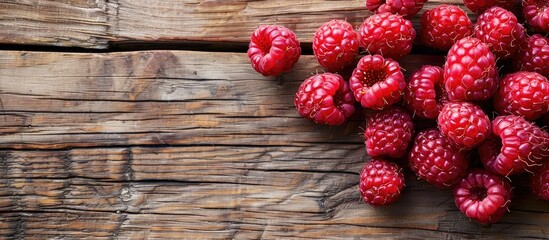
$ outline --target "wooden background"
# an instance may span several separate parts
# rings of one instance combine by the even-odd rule
[[[367,159],[360,130],[363,116],[358,112],[349,123],[340,127],[319,126],[300,118],[293,105],[293,97],[302,80],[321,69],[309,48],[315,28],[333,18],[345,18],[356,27],[371,13],[365,10],[363,0],[322,1],[282,0],[253,1],[245,0],[40,0],[2,0],[0,4],[0,187],[0,239],[79,239],[268,238],[420,238],[454,239],[459,238],[547,238],[549,234],[549,204],[534,199],[518,178],[515,198],[508,214],[498,223],[488,227],[471,222],[455,207],[452,192],[439,190],[415,179],[409,171],[402,199],[390,207],[374,208],[361,202],[357,188],[360,170]],[[249,35],[258,25],[267,23],[282,24],[294,30],[303,44],[304,54],[282,85],[253,71],[245,53]],[[425,64],[442,64],[443,54],[426,51],[417,40],[414,52],[400,61],[407,74]],[[431,0],[420,13],[441,3],[463,5],[461,0]],[[419,15],[412,20],[418,30]]]

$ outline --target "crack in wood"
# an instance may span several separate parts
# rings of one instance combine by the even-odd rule
[[[122,231],[123,231],[122,228],[125,223],[129,220],[128,215],[125,213],[120,213],[118,210],[117,213],[119,216],[117,219],[117,224],[114,231],[113,230],[112,237],[109,239],[119,239],[119,236]]]
[[[114,36],[114,33],[119,30],[119,24],[120,20],[119,18],[120,10],[120,6],[118,0],[104,0],[105,2],[105,6],[106,10],[105,11],[107,14],[107,26],[106,33],[111,36]]]
[[[24,225],[24,221],[21,215],[22,214],[18,214],[15,221],[14,222],[11,229],[12,229],[12,233],[9,235],[13,237],[13,239],[24,239],[24,234],[25,230]]]
[[[61,157],[64,170],[69,178],[72,177],[73,177],[72,170],[72,166],[71,166],[73,161],[72,159],[72,155],[70,151],[71,150],[67,150],[63,151],[62,157]]]
[[[134,172],[132,168],[133,162],[133,157],[132,148],[128,148],[123,152],[124,160],[124,175],[126,180],[131,181],[134,179]]]
[[[13,155],[9,152],[4,151],[0,153],[0,162],[2,170],[2,175],[1,179],[3,183],[2,185],[5,185],[4,190],[5,191],[3,195],[9,196],[8,201],[10,202],[8,206],[12,206],[16,209],[24,209],[23,197],[19,194],[13,185],[14,179],[5,177],[9,176],[10,160],[13,159]],[[25,230],[24,225],[24,221],[20,214],[18,214],[16,220],[10,222],[10,231],[9,236],[13,239],[24,239],[24,234]]]
[[[9,171],[8,169],[9,165],[8,163],[8,159],[12,157],[11,153],[6,151],[1,151],[0,154],[0,171],[1,171],[3,176],[7,176]]]
[[[0,106],[3,114],[1,115],[4,115],[4,123],[7,124],[7,116],[4,106],[2,99],[1,97],[0,100]]]

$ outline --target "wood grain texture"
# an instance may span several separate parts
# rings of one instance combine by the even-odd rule
[[[11,0],[0,3],[0,26],[5,31],[0,36],[0,43],[66,46],[103,49],[108,47],[110,43],[120,44],[131,43],[182,43],[186,42],[226,44],[230,43],[247,44],[250,35],[260,24],[280,24],[292,29],[302,43],[310,44],[316,29],[324,23],[332,19],[345,19],[357,28],[372,13],[366,10],[364,0],[344,0],[340,1],[318,0],[298,0],[294,1],[280,0],[257,1],[243,0],[168,0],[164,1],[148,0],[74,0],[52,1],[20,1]],[[427,2],[421,12],[411,19],[416,30],[420,29],[420,16],[427,9],[431,9],[442,3],[455,4],[466,10],[461,0],[433,0]],[[476,15],[467,10],[470,18],[476,20]]]
[[[305,43],[311,43],[316,29],[324,23],[333,19],[345,19],[357,29],[364,20],[373,14],[366,9],[364,0],[343,0],[339,1],[319,0],[300,0],[294,1],[280,0],[258,1],[239,0],[229,1],[207,0],[176,0],[164,1],[160,4],[153,0],[136,1],[128,0],[117,0],[116,26],[112,28],[112,36],[121,41],[129,40],[134,41],[170,41],[179,40],[247,43],[251,34],[259,25],[268,24],[279,24],[289,28],[295,32],[300,42]],[[426,3],[421,11],[411,19],[416,30],[420,29],[421,14],[427,9],[431,9],[443,3],[457,5],[466,11],[474,21],[477,17],[465,7],[462,0],[431,0]]]
[[[313,56],[303,56],[281,86],[253,71],[244,53],[216,53],[181,51],[155,51],[100,54],[29,52],[10,51],[0,56],[0,238],[44,239],[49,238],[75,239],[246,238],[372,238],[381,239],[404,238],[546,238],[549,233],[549,205],[533,198],[519,181],[515,201],[501,222],[490,227],[482,227],[464,217],[454,205],[451,192],[439,190],[418,181],[408,171],[406,188],[400,201],[388,208],[372,208],[361,202],[357,189],[359,171],[367,159],[360,134],[361,114],[356,114],[351,122],[339,128],[319,126],[299,117],[293,106],[293,96],[302,80],[320,69]],[[442,57],[411,55],[401,61],[408,75],[422,64],[440,64]]]
[[[110,27],[109,18],[107,14],[107,4],[102,0],[43,0],[39,1],[25,0],[4,0],[0,2],[0,29],[2,29],[2,33],[0,33],[0,43],[9,44],[46,45],[69,47],[98,48],[107,48],[108,36],[108,28]]]
[[[519,191],[510,212],[500,222],[488,228],[479,226],[467,219],[454,207],[452,194],[448,191],[441,191],[416,180],[408,173],[407,186],[400,201],[386,208],[372,208],[361,202],[357,189],[358,173],[363,163],[361,146],[330,151],[320,148],[293,149],[240,147],[227,148],[195,147],[133,147],[102,149],[78,149],[58,151],[3,151],[1,157],[6,172],[0,183],[0,214],[6,221],[0,222],[0,235],[25,237],[41,236],[79,238],[84,236],[92,238],[172,238],[184,236],[190,238],[272,238],[289,237],[312,238],[345,238],[356,237],[387,238],[403,237],[424,238],[516,238],[520,237],[541,238],[547,235],[547,223],[549,219],[547,204],[535,199],[523,191]],[[277,155],[268,161],[261,160],[260,154]]]
[[[40,148],[55,149],[75,147],[142,145],[149,144],[172,145],[210,145],[307,146],[323,143],[338,143],[361,142],[357,129],[361,121],[354,121],[342,127],[320,128],[312,122],[304,121],[294,109],[293,96],[304,79],[317,71],[322,71],[314,56],[303,56],[292,72],[285,76],[285,84],[278,86],[273,78],[266,78],[252,70],[246,54],[173,51],[152,51],[127,53],[93,54],[21,52],[6,52],[0,56],[0,97],[4,115],[0,129],[4,133],[0,141],[4,148]],[[404,58],[402,68],[412,70],[426,63],[439,64],[443,56],[416,56]],[[358,111],[356,119],[360,119]]]

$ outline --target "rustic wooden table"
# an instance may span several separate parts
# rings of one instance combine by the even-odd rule
[[[4,0],[0,2],[0,170],[0,239],[55,239],[236,238],[511,238],[547,238],[549,234],[549,204],[535,199],[523,188],[518,188],[511,210],[500,222],[489,227],[483,227],[467,219],[455,206],[451,192],[438,190],[408,175],[407,186],[400,201],[387,208],[373,208],[361,202],[357,189],[358,173],[367,159],[359,129],[362,124],[360,113],[345,126],[332,128],[319,126],[299,117],[293,106],[293,96],[302,80],[321,69],[309,50],[314,29],[332,18],[344,18],[357,27],[370,13],[364,9],[364,1],[280,0],[258,1],[230,0],[44,0],[40,1]],[[282,85],[253,71],[245,53],[249,34],[261,23],[278,23],[293,29],[303,43],[305,53]],[[414,53],[400,61],[407,74],[424,64],[441,64],[445,56],[422,51],[419,44]],[[423,11],[444,2],[463,6],[462,0],[432,0],[426,4]],[[418,30],[419,16],[412,19]]]

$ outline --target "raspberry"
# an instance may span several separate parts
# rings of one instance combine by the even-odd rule
[[[399,101],[406,87],[406,83],[399,64],[395,61],[390,59],[385,59],[379,55],[367,55],[361,58],[356,68],[355,68],[349,81],[350,87],[354,94],[356,100],[360,102],[363,107],[378,110],[383,109]]]
[[[486,138],[478,148],[477,150],[479,154],[480,159],[485,169],[493,173],[499,174],[498,173],[498,172],[493,166],[495,163],[496,159],[501,152],[502,148],[501,140],[496,137],[492,135],[491,135]]]
[[[420,179],[423,179],[439,188],[446,188],[454,186],[466,172],[469,164],[468,160],[464,153],[452,147],[446,138],[443,137],[437,129],[429,129],[419,132],[414,141],[413,146],[409,154],[410,167]]]
[[[313,39],[313,51],[320,65],[332,72],[335,72],[341,70],[352,63],[359,50],[358,36],[350,23],[342,20],[332,20],[325,23],[317,30]]]
[[[411,52],[413,39],[415,39],[416,33],[412,25],[411,21],[404,19],[402,16],[389,13],[382,13],[380,14],[372,15],[365,20],[358,30],[360,44],[367,51],[372,54],[380,54],[385,57],[397,60]]]
[[[471,36],[473,33],[473,24],[464,11],[457,6],[442,4],[435,8],[425,11],[421,18],[421,38],[426,45],[438,49],[446,51],[457,41],[465,37]]]
[[[487,45],[476,38],[467,37],[460,40],[452,46],[448,53],[446,62],[444,68],[444,76],[445,86],[449,99],[453,101],[471,101],[488,100],[497,91],[498,83],[498,73],[496,65],[496,61],[494,56]]]
[[[530,185],[531,189],[535,196],[542,200],[547,201],[549,201],[549,166],[547,163],[546,165],[534,174],[530,179]]]
[[[285,27],[274,25],[262,25],[251,34],[251,41],[247,53],[253,68],[258,72],[265,76],[275,76],[285,72],[289,71],[298,60],[301,54],[300,44],[293,32]]]
[[[314,121],[320,124],[325,124],[333,126],[343,124],[346,120],[354,111],[354,99],[351,91],[348,85],[340,75],[328,73],[314,75],[308,78],[302,83],[294,99],[294,103],[299,113],[304,117]]]
[[[472,149],[479,145],[490,133],[490,121],[488,117],[479,106],[468,102],[452,102],[445,104],[440,113],[437,120],[438,127],[442,135],[446,137],[453,145],[459,149],[466,149],[464,150]]]
[[[514,115],[521,116],[528,120],[532,121],[540,117],[544,114],[549,111],[549,80],[538,73],[532,72],[521,71],[504,76],[501,81],[499,90],[494,97],[494,106],[500,115]]]
[[[494,6],[499,6],[506,9],[512,9],[514,4],[516,3],[516,0],[464,0],[464,2],[465,6],[473,12],[479,14],[483,12],[487,9]]]
[[[549,38],[546,38],[538,34],[535,34],[527,38],[526,42],[521,47],[515,62],[516,64],[516,69],[519,70],[537,72],[549,78]]]
[[[408,83],[408,86],[405,91],[404,95],[406,107],[416,115],[422,118],[434,119],[439,115],[440,110],[447,101],[447,94],[443,84],[443,69],[439,67],[427,65],[413,73]]]
[[[544,32],[549,32],[549,1],[545,0],[522,0],[523,12],[524,17],[527,21],[530,26],[537,31]]]
[[[386,156],[396,158],[403,156],[412,137],[413,133],[413,124],[411,116],[404,110],[398,107],[396,107],[383,110],[383,111],[373,113],[367,120],[367,126],[364,133],[366,149],[368,154],[373,157],[382,156]]]
[[[508,180],[482,169],[473,169],[455,186],[454,191],[455,202],[457,206],[466,216],[483,224],[494,223],[500,220],[508,209],[511,202],[512,188]]]
[[[366,8],[371,11],[377,14],[386,12],[400,15],[406,18],[410,18],[419,12],[427,0],[366,0]]]
[[[519,23],[515,15],[511,12],[505,9],[496,6],[487,10],[478,17],[475,27],[475,37],[486,43],[494,54],[496,58],[504,59],[508,59],[514,56],[518,53],[520,43],[524,41],[526,35],[524,27]]]
[[[402,169],[395,164],[381,159],[373,159],[367,163],[361,171],[359,189],[364,202],[374,206],[379,206],[388,205],[398,200],[399,198],[405,182],[404,174],[402,173]]]
[[[519,116],[497,116],[492,123],[492,135],[485,142],[481,144],[478,150],[481,161],[486,169],[499,174],[506,176],[523,173],[526,171],[531,171],[541,164],[543,158],[549,155],[549,134],[530,122]]]

